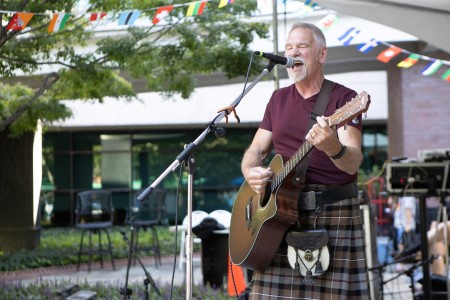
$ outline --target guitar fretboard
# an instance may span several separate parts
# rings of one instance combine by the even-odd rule
[[[296,152],[283,166],[279,172],[273,177],[271,184],[271,192],[273,193],[281,184],[290,172],[301,162],[312,149],[313,145],[306,141],[305,142]]]

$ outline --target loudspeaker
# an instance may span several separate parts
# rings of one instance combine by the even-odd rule
[[[209,284],[214,289],[220,288],[223,284],[224,279],[227,275],[228,267],[228,251],[229,247],[228,242],[229,237],[228,233],[213,233],[208,237],[202,240],[202,267],[203,281],[205,285]]]

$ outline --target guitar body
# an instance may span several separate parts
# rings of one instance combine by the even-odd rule
[[[269,265],[276,253],[287,229],[297,221],[298,211],[298,198],[301,192],[301,188],[290,183],[290,180],[285,180],[275,192],[268,195],[255,193],[247,182],[244,182],[238,192],[232,211],[229,240],[230,256],[231,260],[234,264],[256,270],[263,270]],[[276,174],[283,166],[283,161],[281,155],[276,155],[269,165]]]

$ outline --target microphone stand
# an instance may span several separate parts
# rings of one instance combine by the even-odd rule
[[[412,258],[416,257],[416,256],[415,252],[404,257],[395,260],[391,262],[386,262],[380,265],[378,265],[368,269],[368,272],[373,272],[377,271],[379,274],[381,280],[380,287],[379,287],[382,299],[383,299],[384,291],[384,285],[391,281],[393,279],[386,281],[384,281],[383,276],[383,274],[386,268],[387,267],[391,265],[411,260]],[[396,276],[394,279],[398,278],[400,276]]]
[[[128,286],[129,272],[131,264],[132,250],[131,244],[128,244],[128,240],[124,231],[120,231],[123,237],[123,239],[129,246],[128,260],[126,272],[125,283],[125,287],[120,289],[120,294],[123,295],[123,299],[125,300],[131,296],[132,292],[132,291]],[[130,229],[131,227],[131,241],[135,240],[134,239],[134,216],[132,216],[131,220],[131,224]]]
[[[141,201],[145,199],[168,174],[173,171],[179,166],[181,162],[195,163],[195,159],[191,155],[193,151],[206,137],[211,131],[218,132],[222,129],[217,128],[217,124],[227,115],[230,113],[227,109],[219,112],[217,116],[212,120],[204,131],[191,143],[185,146],[185,148],[176,158],[166,170],[148,187],[137,197],[137,200]],[[192,250],[193,246],[192,237],[192,214],[193,174],[192,165],[189,166],[188,187],[188,211],[187,213],[188,221],[185,240],[186,244],[186,280],[186,300],[192,300]],[[265,68],[241,94],[233,101],[229,107],[236,107],[247,93],[265,76],[270,72],[277,63],[271,59],[269,63]]]
[[[125,283],[125,287],[120,289],[120,293],[125,297],[122,299],[126,300],[132,293],[131,289],[128,288],[129,270],[130,270],[132,254],[134,258],[137,259],[140,265],[144,271],[146,278],[144,281],[145,289],[145,298],[143,299],[149,300],[149,293],[148,284],[150,283],[158,295],[161,296],[161,294],[149,272],[147,271],[140,258],[136,252],[133,246],[134,232],[134,222],[136,218],[132,217],[131,222],[131,240],[128,240],[125,232],[121,231],[123,239],[127,244],[129,248],[128,262],[127,266]]]

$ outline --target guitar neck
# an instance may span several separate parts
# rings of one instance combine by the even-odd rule
[[[307,141],[305,141],[302,145],[290,159],[285,163],[281,169],[273,178],[271,184],[271,192],[273,193],[281,184],[287,176],[307,155],[312,149],[313,147],[314,146]]]

